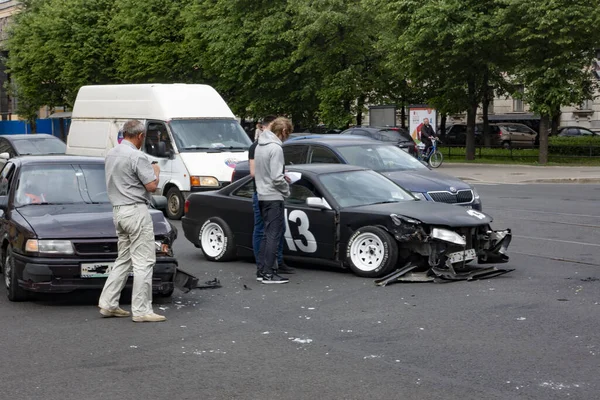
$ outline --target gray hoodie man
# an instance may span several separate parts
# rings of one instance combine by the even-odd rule
[[[285,166],[281,140],[272,132],[265,129],[258,139],[258,145],[255,151],[255,183],[259,201],[282,201],[289,196],[289,183],[285,180],[284,169]]]

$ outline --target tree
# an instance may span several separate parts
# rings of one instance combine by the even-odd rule
[[[391,62],[399,66],[414,84],[423,88],[430,103],[440,109],[440,113],[467,111],[467,159],[474,159],[475,151],[475,138],[474,131],[478,106],[489,93],[491,84],[502,80],[500,65],[507,61],[501,57],[502,38],[495,29],[498,2],[494,0],[399,0],[393,1],[369,0],[373,7],[382,10],[381,17],[389,29],[384,33],[383,44],[388,50]]]
[[[539,164],[548,163],[548,132],[551,120],[556,118],[562,106],[580,104],[585,100],[591,98],[597,85],[592,77],[591,68],[597,50],[600,46],[600,33],[597,28],[600,21],[600,0],[503,0],[506,7],[503,13],[503,29],[511,38],[513,56],[518,62],[514,79],[525,86],[523,97],[529,104],[531,110],[541,116],[539,138]]]
[[[361,126],[363,110],[367,101],[375,102],[389,94],[389,88],[392,78],[390,71],[386,69],[384,63],[385,59],[381,50],[376,47],[379,31],[374,15],[366,10],[361,0],[319,0],[298,0],[289,3],[288,9],[292,15],[292,28],[288,32],[286,37],[294,47],[293,58],[299,65],[297,71],[316,83],[316,94],[319,100],[320,118],[328,125],[339,127],[348,125],[356,114],[356,124]]]
[[[19,102],[19,112],[23,111],[31,117],[31,110],[47,105],[73,105],[77,91],[84,84],[98,84],[110,82],[113,71],[114,58],[109,49],[111,40],[108,25],[114,0],[31,0],[24,3],[22,12],[17,14],[9,32],[7,43],[8,56],[7,65]]]
[[[111,48],[116,57],[115,66],[115,78],[119,81],[129,83],[200,83],[204,81],[203,71],[200,67],[202,55],[202,49],[196,49],[197,53],[190,52],[184,43],[185,37],[184,28],[189,21],[185,15],[195,1],[189,0],[120,0],[115,5],[115,13],[109,24],[109,28],[112,33],[113,41]]]

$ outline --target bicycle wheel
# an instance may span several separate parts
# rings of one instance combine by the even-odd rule
[[[436,151],[430,156],[429,161],[429,165],[433,168],[437,168],[442,165],[443,161],[443,156],[441,152]]]

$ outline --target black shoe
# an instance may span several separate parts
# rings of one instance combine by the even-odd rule
[[[263,274],[262,272],[257,270],[256,275],[256,280],[260,282],[264,281],[263,280]]]
[[[265,284],[281,284],[288,283],[289,279],[278,276],[280,275],[274,274],[264,274],[263,276],[262,283]]]
[[[289,266],[284,263],[283,263],[279,265],[277,269],[277,273],[286,274],[293,274],[295,273],[295,269]]]

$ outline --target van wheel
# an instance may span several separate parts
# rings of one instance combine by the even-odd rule
[[[375,278],[384,276],[390,273],[396,266],[398,258],[398,248],[397,243],[393,237],[383,229],[373,226],[368,226],[357,229],[348,242],[346,260],[351,270],[357,275],[362,277]]]
[[[180,191],[177,187],[171,187],[167,192],[167,204],[166,213],[168,218],[174,220],[178,220],[182,218],[184,210],[184,200],[183,196]]]

